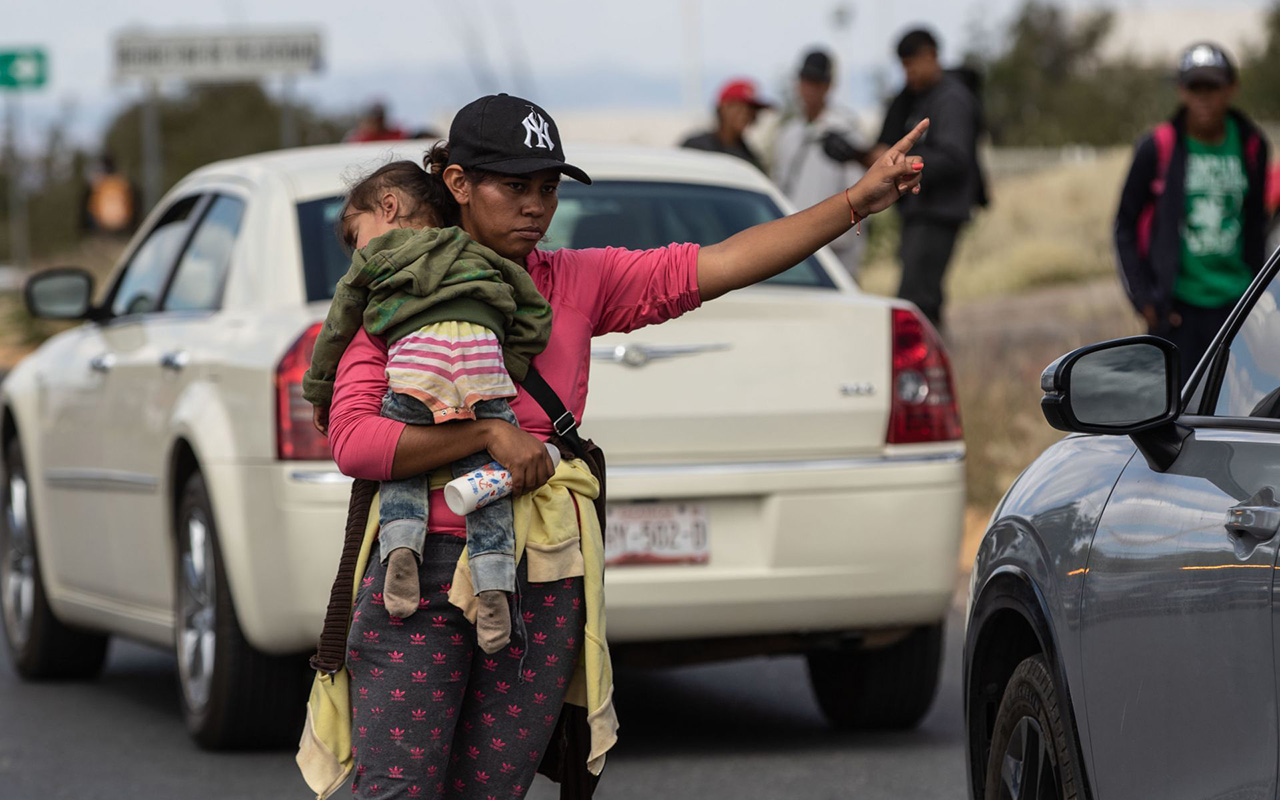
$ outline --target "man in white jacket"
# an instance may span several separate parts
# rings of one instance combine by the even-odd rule
[[[830,106],[827,101],[832,87],[834,68],[832,56],[822,50],[813,50],[806,54],[799,70],[797,88],[801,106],[800,113],[783,124],[777,137],[773,164],[774,180],[797,207],[805,208],[840,192],[857,181],[865,171],[862,164],[870,155],[862,149],[865,140],[852,113]],[[851,276],[857,280],[865,239],[851,230],[834,241],[831,246]]]

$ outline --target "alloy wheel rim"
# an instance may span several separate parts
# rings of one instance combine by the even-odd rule
[[[1025,715],[1017,723],[1006,747],[1000,776],[1001,786],[1000,796],[1002,800],[1059,800],[1058,783],[1056,779],[1056,769],[1049,748],[1049,743],[1037,719]]]
[[[4,543],[0,551],[0,603],[3,607],[4,622],[7,638],[14,651],[21,651],[29,639],[34,615],[36,564],[29,523],[28,506],[28,489],[25,475],[19,470],[11,470],[7,486],[3,531]]]
[[[216,648],[216,595],[213,542],[209,523],[204,511],[198,508],[191,510],[182,528],[186,541],[182,552],[178,586],[179,596],[178,665],[185,702],[192,711],[201,711],[209,701]]]

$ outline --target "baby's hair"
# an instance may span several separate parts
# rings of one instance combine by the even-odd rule
[[[402,218],[412,223],[424,226],[440,226],[457,224],[457,205],[441,180],[429,174],[416,163],[406,160],[397,160],[383,165],[367,175],[354,181],[349,189],[344,207],[344,216],[347,211],[373,211],[382,195],[389,191],[399,195],[402,206]]]

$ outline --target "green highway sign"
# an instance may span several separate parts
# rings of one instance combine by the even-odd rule
[[[17,50],[0,51],[0,90],[32,89],[42,87],[47,82],[47,59],[44,49],[26,48]]]

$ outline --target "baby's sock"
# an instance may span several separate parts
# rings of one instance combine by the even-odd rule
[[[392,551],[387,560],[384,588],[384,603],[389,615],[404,619],[418,611],[420,598],[419,567],[417,557],[411,549],[402,546]]]
[[[492,654],[501,650],[509,644],[511,636],[511,626],[510,603],[507,593],[499,590],[481,591],[477,596],[478,606],[476,622],[478,644],[485,653]]]

